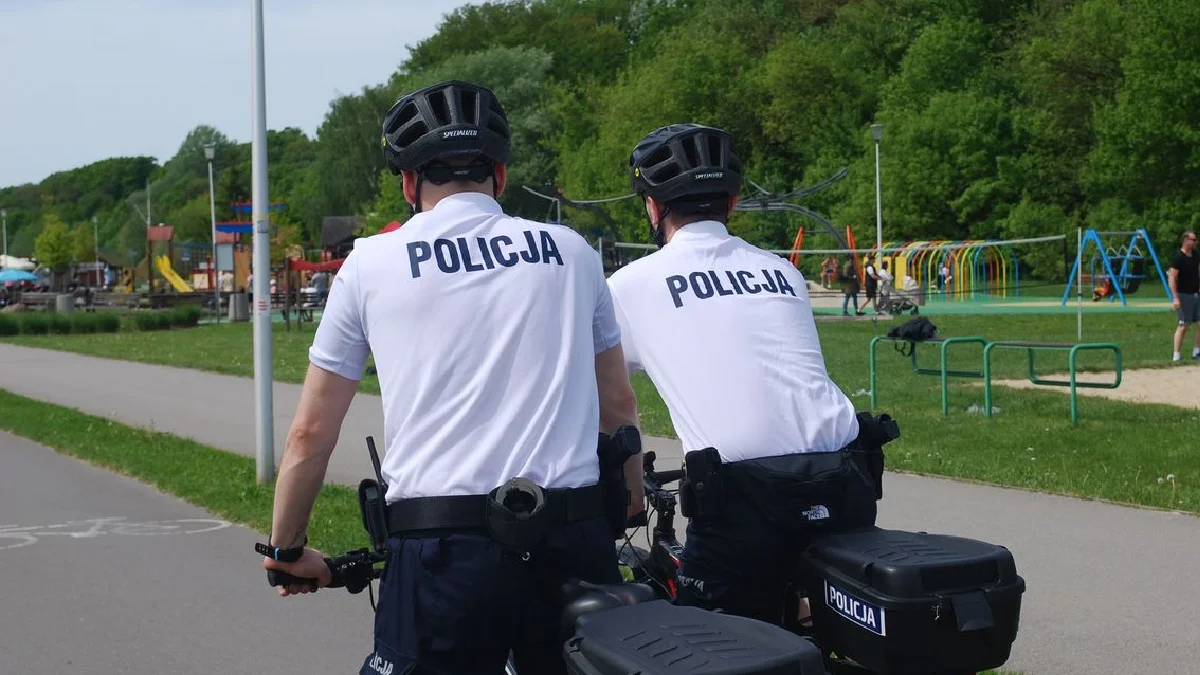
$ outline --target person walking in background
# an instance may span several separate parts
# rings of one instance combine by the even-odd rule
[[[858,294],[860,286],[860,281],[856,270],[851,259],[847,258],[840,268],[840,280],[842,291],[844,295],[842,310],[843,316],[850,316],[848,309],[848,305],[853,305],[855,315],[863,315],[858,306]]]
[[[1184,232],[1181,248],[1176,254],[1168,271],[1168,283],[1173,296],[1172,306],[1177,311],[1178,323],[1174,338],[1173,362],[1180,362],[1183,339],[1189,325],[1200,322],[1200,260],[1195,251],[1197,237],[1194,231]],[[1194,333],[1192,360],[1200,360],[1200,327]]]

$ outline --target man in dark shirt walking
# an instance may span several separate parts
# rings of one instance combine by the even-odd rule
[[[1178,326],[1174,336],[1174,348],[1173,361],[1180,361],[1183,337],[1189,325],[1200,322],[1200,258],[1195,251],[1197,237],[1194,232],[1184,232],[1181,250],[1176,253],[1168,273],[1168,283],[1173,295],[1173,307],[1178,313]],[[1192,360],[1200,360],[1200,327],[1195,332]]]

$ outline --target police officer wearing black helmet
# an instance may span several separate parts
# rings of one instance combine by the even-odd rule
[[[509,126],[501,104],[487,87],[450,80],[405,95],[386,113],[381,142],[390,171],[399,177],[415,214],[398,230],[358,240],[334,280],[310,352],[310,365],[280,466],[271,536],[263,566],[329,586],[339,568],[305,544],[309,514],[369,353],[373,355],[379,376],[384,418],[384,454],[380,473],[386,486],[387,556],[376,617],[374,649],[361,666],[362,675],[417,673],[462,674],[501,673],[511,650],[517,669],[527,673],[563,673],[560,586],[569,577],[597,583],[619,583],[614,526],[643,509],[635,403],[599,258],[584,239],[568,228],[507,216],[496,200],[504,190],[510,151]],[[635,480],[617,503],[602,485],[597,443],[599,432],[616,435],[631,456],[623,467]],[[281,596],[310,591],[302,584],[279,589]]]
[[[725,223],[738,200],[743,171],[730,134],[720,129],[693,124],[674,124],[653,131],[635,146],[628,163],[633,190],[643,199],[650,231],[660,250],[628,264],[609,278],[629,371],[645,371],[666,403],[685,454],[679,510],[690,519],[678,579],[678,601],[782,624],[785,589],[794,579],[799,554],[813,533],[874,524],[877,492],[882,473],[881,437],[874,417],[859,414],[826,371],[805,279],[788,261],[730,234]]]

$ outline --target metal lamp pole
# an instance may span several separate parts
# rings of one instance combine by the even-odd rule
[[[274,475],[273,410],[272,392],[273,381],[269,243],[267,151],[267,140],[263,13],[263,0],[252,0],[253,16],[252,27],[253,39],[252,54],[253,100],[252,168],[253,272],[254,321],[253,325],[254,365],[256,396],[256,459],[258,484],[270,483]]]
[[[211,144],[204,145],[204,152],[207,162],[210,193],[211,230],[212,242],[212,272],[214,296],[214,311],[216,323],[220,322],[220,290],[219,275],[217,263],[217,235],[215,215],[215,185],[213,175],[213,161],[215,157],[215,145]]]
[[[92,218],[93,229],[94,251],[96,278],[96,285],[98,288],[102,288],[102,271],[98,254],[98,220],[97,216],[93,215]]]
[[[880,146],[883,130],[883,124],[872,124],[871,131],[875,145],[875,161],[876,205],[876,263],[880,265],[882,257],[882,216],[881,193],[880,152]]]
[[[8,264],[7,233],[7,209],[0,209],[0,223],[2,223],[3,233],[3,246],[4,264]],[[4,267],[0,264],[0,268]]]

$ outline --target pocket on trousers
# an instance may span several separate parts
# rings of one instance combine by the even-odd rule
[[[421,540],[419,556],[421,578],[416,588],[416,610],[417,632],[433,651],[461,648],[464,640],[469,644],[480,641],[483,636],[504,634],[504,624],[516,621],[515,609],[518,605],[514,596],[517,581],[511,571],[516,561],[505,558],[497,545],[484,537],[452,535],[444,538]]]

